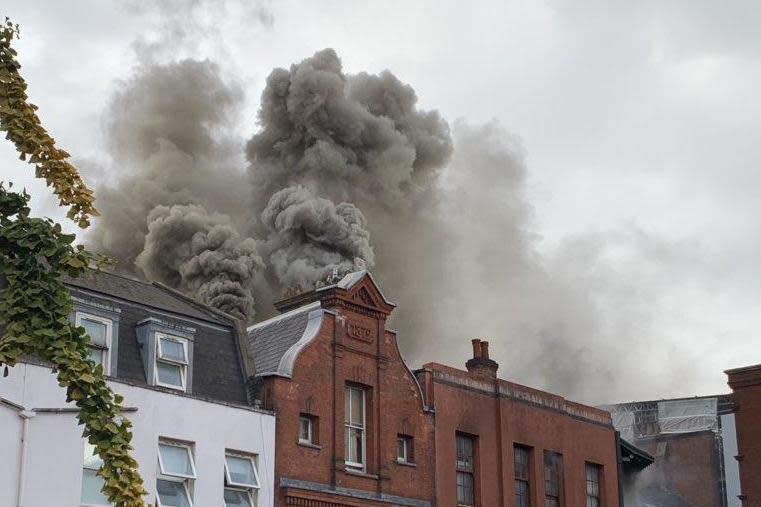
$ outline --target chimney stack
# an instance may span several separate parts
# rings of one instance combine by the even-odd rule
[[[485,359],[489,359],[489,352],[488,350],[489,342],[485,341],[481,341],[481,357]]]
[[[473,353],[473,358],[480,358],[482,354],[482,350],[481,341],[480,339],[472,339]]]
[[[472,376],[488,378],[496,378],[496,374],[498,369],[498,363],[489,358],[488,341],[477,339],[472,339],[473,353],[473,357],[466,362],[466,367],[468,371]]]

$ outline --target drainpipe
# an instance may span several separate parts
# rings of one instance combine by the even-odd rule
[[[616,455],[618,478],[618,495],[619,503],[620,507],[624,507],[624,503],[623,478],[623,463],[621,451],[621,441],[620,432],[617,430],[615,430],[615,437]]]
[[[19,471],[17,495],[17,507],[23,507],[24,503],[24,491],[27,447],[29,420],[36,414],[32,411],[28,410],[21,410],[18,415],[22,418],[22,426],[21,445],[19,461]]]

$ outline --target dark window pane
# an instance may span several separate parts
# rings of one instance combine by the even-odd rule
[[[190,507],[190,503],[186,491],[184,483],[180,482],[175,482],[158,479],[157,482],[157,491],[161,505],[169,507]]]
[[[515,478],[527,481],[529,480],[529,461],[528,450],[523,447],[516,446],[514,449],[514,460]]]
[[[474,462],[474,443],[472,438],[462,435],[457,435],[456,439],[457,457],[457,468],[463,470],[472,471]]]
[[[224,491],[224,497],[225,507],[250,507],[251,505],[249,494],[247,491],[228,489],[226,488]]]
[[[466,472],[457,472],[457,492],[458,504],[468,506],[474,505],[474,492],[473,475]]]
[[[544,458],[545,498],[547,507],[559,505],[561,484],[562,462],[562,456],[559,454],[545,451]]]
[[[587,463],[586,466],[586,481],[587,503],[587,507],[600,507],[600,483],[601,467],[598,465]]]
[[[515,480],[514,483],[516,503],[516,507],[530,507],[530,500],[529,483],[525,481],[521,480]]]

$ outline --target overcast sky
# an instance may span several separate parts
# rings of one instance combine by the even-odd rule
[[[238,128],[242,140],[256,131],[255,113],[266,76],[275,67],[287,67],[328,46],[337,50],[347,72],[390,70],[415,89],[423,109],[437,109],[451,123],[460,118],[474,125],[494,120],[519,139],[526,154],[532,221],[538,249],[556,262],[584,263],[583,254],[557,255],[558,249],[581,238],[606,237],[606,282],[614,278],[627,292],[626,304],[645,315],[647,340],[631,339],[632,360],[668,364],[673,357],[689,358],[689,368],[649,383],[647,390],[623,390],[620,395],[647,398],[700,395],[727,391],[723,369],[761,362],[761,240],[758,230],[761,153],[761,9],[756,2],[583,1],[413,2],[373,2],[339,1],[263,3],[256,7],[213,1],[187,12],[196,20],[186,43],[156,55],[165,61],[186,56],[213,58],[247,93]],[[53,136],[79,162],[90,181],[118,176],[96,170],[109,165],[102,137],[103,113],[112,91],[136,64],[136,40],[145,45],[162,39],[163,13],[138,2],[6,0],[3,13],[22,25],[22,39],[16,44],[31,98]],[[9,143],[0,144],[1,178],[29,188],[38,212],[61,217],[43,184],[33,180],[31,169],[18,160]],[[607,300],[614,328],[617,301]],[[187,8],[178,1],[171,9]]]

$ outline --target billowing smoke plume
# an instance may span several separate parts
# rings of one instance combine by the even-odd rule
[[[184,60],[167,64],[147,64],[140,67],[131,79],[122,84],[111,100],[106,124],[107,141],[115,164],[121,168],[122,177],[115,184],[98,186],[98,201],[102,217],[91,240],[97,248],[120,261],[119,269],[161,281],[195,296],[217,308],[245,317],[252,315],[254,276],[263,265],[256,251],[254,240],[243,235],[250,198],[245,177],[236,167],[240,146],[231,134],[243,97],[240,87],[223,80],[216,65],[208,61]]]
[[[252,293],[256,274],[263,264],[257,252],[254,240],[250,238],[242,239],[227,216],[216,213],[209,213],[202,207],[195,205],[175,205],[171,207],[158,206],[151,211],[148,217],[148,229],[143,250],[138,256],[135,263],[149,279],[162,282],[197,296],[202,302],[244,319],[253,312],[253,300]]]
[[[261,130],[247,144],[256,203],[263,205],[277,190],[301,183],[320,196],[339,202],[347,201],[360,205],[366,214],[380,208],[388,210],[409,206],[414,200],[413,195],[422,191],[448,159],[453,147],[447,123],[437,113],[417,110],[415,92],[387,71],[378,76],[364,74],[349,76],[343,74],[340,61],[333,49],[326,49],[286,70],[277,68],[270,75],[263,93],[259,115]]]
[[[243,168],[243,145],[236,132],[244,102],[244,93],[236,81],[223,78],[219,66],[208,59],[187,58],[202,53],[204,47],[217,57],[226,53],[224,38],[226,19],[245,20],[251,26],[272,26],[272,14],[259,2],[229,2],[225,0],[197,0],[191,3],[174,0],[153,4],[130,4],[128,8],[158,14],[159,28],[148,32],[133,43],[137,64],[129,77],[119,84],[109,103],[104,122],[107,147],[112,160],[110,173],[118,177],[97,186],[98,204],[102,216],[90,240],[95,246],[120,262],[117,269],[166,283],[217,308],[246,319],[252,319],[257,283],[268,289],[260,272],[265,268],[250,234],[251,194]]]
[[[259,129],[245,146],[248,165],[241,158],[245,145],[234,134],[244,95],[236,84],[223,79],[217,66],[209,61],[143,62],[133,77],[121,84],[108,109],[107,136],[120,180],[98,189],[98,203],[103,216],[91,241],[121,262],[121,269],[166,282],[223,310],[252,318],[255,304],[258,318],[273,314],[272,302],[288,287],[308,288],[334,271],[345,272],[362,265],[371,266],[387,294],[399,304],[394,319],[406,357],[414,364],[433,359],[460,365],[468,353],[468,338],[487,337],[506,377],[593,402],[624,390],[613,382],[617,356],[647,360],[621,343],[642,341],[637,334],[656,317],[647,312],[662,286],[688,261],[671,244],[653,250],[665,256],[641,272],[624,265],[642,289],[638,294],[606,259],[610,234],[570,238],[553,253],[540,255],[527,193],[527,172],[521,143],[494,124],[474,127],[458,121],[452,131],[436,111],[419,111],[414,90],[387,71],[377,75],[344,73],[338,55],[328,48],[287,69],[275,69],[269,76],[259,104]],[[652,239],[636,231],[624,231],[614,241],[651,253]],[[671,364],[668,376],[687,375]]]
[[[314,196],[305,187],[298,186],[286,188],[274,194],[262,214],[262,220],[270,232],[268,245],[270,265],[284,287],[312,287],[316,282],[326,279],[334,270],[343,273],[355,270],[359,259],[364,267],[371,268],[374,264],[374,255],[364,217],[358,208],[348,202],[335,205],[332,201]]]
[[[337,54],[331,49],[325,49],[286,70],[276,68],[269,76],[262,97],[259,114],[261,130],[247,143],[255,209],[263,211],[257,230],[268,234],[275,284],[308,286],[334,269],[342,272],[352,269],[354,258],[359,258],[372,267],[374,256],[369,244],[364,217],[369,217],[369,230],[380,231],[379,221],[397,217],[403,222],[422,203],[427,201],[438,174],[452,153],[452,141],[448,125],[437,113],[417,110],[415,91],[387,71],[377,75],[361,74],[353,76],[344,74]],[[293,208],[281,210],[278,219],[284,224],[296,223],[299,228],[286,231],[273,220],[273,203],[286,203]],[[315,196],[307,198],[307,188]]]

